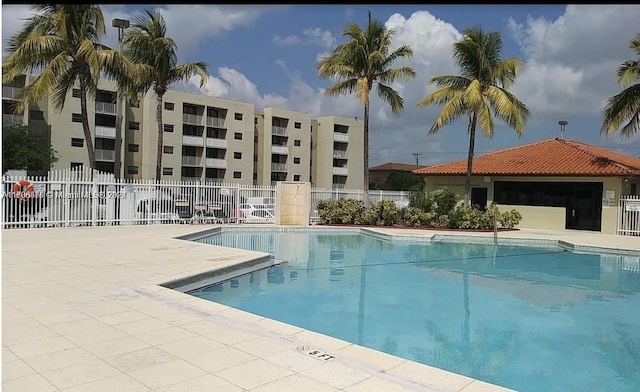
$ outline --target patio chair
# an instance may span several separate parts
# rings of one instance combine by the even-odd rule
[[[194,213],[192,217],[191,218],[192,223],[204,223],[206,218],[205,216],[207,208],[207,206],[203,204],[195,204],[194,207]]]
[[[234,208],[233,213],[231,218],[229,218],[229,222],[234,221],[232,222],[238,223],[242,223],[245,221],[245,217],[244,212],[240,209],[235,209]]]
[[[177,214],[177,222],[183,224],[188,224],[192,223],[193,214],[192,214],[189,201],[185,200],[175,200],[175,206]]]
[[[223,210],[221,206],[214,204],[210,204],[212,205],[208,205],[207,212],[206,216],[208,217],[208,221],[213,224],[220,223],[224,224],[228,219]]]

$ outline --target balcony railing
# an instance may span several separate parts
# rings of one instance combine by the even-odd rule
[[[206,167],[211,168],[226,169],[227,165],[226,166],[226,161],[225,159],[213,158],[206,158],[206,162],[205,163]]]
[[[272,134],[278,136],[287,136],[287,129],[286,127],[278,126],[272,126]]]
[[[183,144],[190,145],[200,146],[204,146],[204,137],[201,136],[183,135]]]
[[[271,171],[276,172],[287,172],[287,164],[285,163],[273,163],[272,161],[271,166]]]
[[[346,176],[348,175],[348,169],[345,167],[333,167],[332,173],[333,175]]]
[[[334,183],[336,184],[332,184],[332,189],[345,189],[345,184],[343,183]]]
[[[9,124],[14,123],[18,123],[22,124],[24,119],[24,115],[10,114],[3,114],[3,123]]]
[[[348,134],[345,133],[335,132],[333,134],[333,139],[334,141],[343,142],[348,142]]]
[[[95,101],[95,109],[96,113],[100,113],[107,114],[115,115],[117,107],[115,103],[101,102],[97,101],[96,103]]]
[[[220,178],[214,177],[206,177],[205,180],[206,183],[221,183],[225,181],[224,177]]]
[[[285,146],[272,145],[272,150],[271,148],[272,153],[276,154],[287,155],[289,154],[288,148],[289,147]]]
[[[199,115],[193,114],[188,114],[184,113],[183,116],[183,123],[193,125],[202,125],[203,118],[204,117]]]
[[[17,98],[21,93],[22,92],[22,88],[15,87],[9,86],[2,86],[2,97],[5,98]]]
[[[206,117],[206,122],[207,126],[212,127],[221,128],[225,128],[225,118],[215,117]]]
[[[113,150],[95,149],[95,160],[97,161],[101,161],[114,162],[115,160],[115,151]]]
[[[96,125],[95,128],[95,136],[98,137],[102,137],[115,138],[116,136],[116,129],[115,127],[103,126]]]
[[[185,176],[181,177],[181,181],[184,182],[201,182],[201,178],[199,177],[183,177]]]
[[[201,158],[196,156],[183,156],[182,159],[182,165],[189,166],[201,166],[201,162],[202,162]]]
[[[216,148],[221,148],[226,149],[227,147],[227,142],[225,139],[211,138],[206,138],[206,145],[207,147]]]
[[[347,159],[347,151],[341,150],[334,150],[333,153],[333,158],[338,159]]]

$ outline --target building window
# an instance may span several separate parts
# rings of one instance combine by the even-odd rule
[[[129,130],[139,130],[140,126],[139,122],[129,121]]]
[[[174,133],[174,125],[172,124],[164,124],[164,132]]]
[[[165,167],[164,169],[163,167],[163,173],[161,174],[166,175],[173,175],[173,168],[169,168]]]
[[[174,103],[170,102],[164,102],[164,109],[170,111],[174,111]]]
[[[128,144],[128,152],[139,152],[139,145],[137,144]]]
[[[300,175],[294,175],[294,181],[300,181]]]
[[[301,159],[298,157],[294,157],[294,161],[293,159],[294,164],[300,164]]]
[[[257,179],[257,173],[253,173],[253,180],[256,181]]]
[[[243,114],[241,113],[237,113],[237,111],[234,115],[235,120],[241,121],[243,118]]]
[[[173,154],[174,150],[174,147],[172,146],[163,146],[163,152],[166,154]]]
[[[74,88],[72,91],[72,97],[76,98],[80,98],[81,96],[81,90],[79,89]]]
[[[44,116],[43,111],[37,110],[29,110],[29,118],[33,120],[44,120]]]
[[[294,142],[294,146],[301,146],[301,140],[295,139]]]
[[[255,125],[259,124],[258,123],[258,119],[259,118],[255,117],[254,122]]]
[[[239,179],[241,178],[241,174],[243,174],[239,171],[234,171],[233,174],[233,178],[235,179]]]
[[[71,138],[71,146],[74,147],[83,147],[84,145],[84,139],[80,138]]]
[[[240,152],[234,152],[234,159],[242,159],[242,153]]]
[[[128,166],[127,169],[127,173],[130,174],[138,174],[139,168],[138,166]]]
[[[82,122],[82,115],[79,113],[73,113],[72,116],[72,122]]]
[[[240,132],[235,132],[234,135],[234,139],[238,140],[242,140],[242,133]]]
[[[301,129],[301,122],[294,122],[294,128],[297,129]]]
[[[82,170],[83,166],[83,163],[81,162],[70,162],[70,169],[73,170]]]

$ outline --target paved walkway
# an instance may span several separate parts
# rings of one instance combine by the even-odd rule
[[[250,391],[254,392],[375,391],[500,391],[504,389],[476,380],[399,358],[164,288],[159,284],[261,257],[262,253],[218,247],[179,240],[174,237],[203,230],[211,226],[171,225],[2,230],[2,252],[2,390],[6,392],[107,392]],[[594,246],[610,245],[624,249],[640,250],[640,238],[596,235],[569,232],[524,231],[504,233],[500,235],[561,239]],[[410,230],[376,229],[380,232],[431,236],[434,232]]]

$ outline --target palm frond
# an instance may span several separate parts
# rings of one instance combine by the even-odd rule
[[[619,68],[617,72],[618,83],[623,89],[628,87],[632,84],[640,80],[640,61],[634,61],[630,60],[624,62]]]
[[[359,82],[357,78],[348,79],[343,81],[338,82],[326,89],[323,94],[329,96],[336,96],[346,94],[350,94],[356,91]]]
[[[431,105],[442,105],[446,103],[450,100],[457,96],[460,96],[467,89],[454,86],[449,86],[447,87],[443,87],[435,91],[428,95],[418,102],[417,107],[425,107]]]
[[[510,127],[516,131],[521,137],[524,133],[525,129],[524,128],[531,114],[527,106],[514,95],[505,89],[495,86],[489,86],[486,90],[486,95],[495,115],[506,123]]]
[[[640,84],[636,84],[625,89],[621,92],[608,100],[604,110],[604,117],[603,124],[601,128],[601,133],[608,135],[614,133],[622,127],[619,134],[624,138],[629,138],[640,132],[640,120],[638,120],[640,113]]]
[[[457,119],[466,114],[468,110],[463,99],[463,92],[453,97],[445,104],[429,130],[428,133],[429,135],[437,133],[440,129]]]
[[[438,86],[446,86],[457,87],[462,89],[466,89],[468,87],[472,80],[462,76],[450,75],[444,75],[442,76],[432,77],[429,81],[430,84],[435,84]]]
[[[510,88],[514,83],[518,75],[520,70],[524,67],[524,61],[518,58],[509,58],[498,63],[492,70],[492,74],[489,79],[493,80],[499,86],[503,88]]]
[[[404,103],[403,99],[399,94],[399,93],[392,88],[384,84],[378,83],[377,88],[378,96],[391,107],[393,113],[396,114],[400,113],[404,107]]]
[[[196,75],[200,76],[200,88],[202,88],[206,85],[208,78],[207,67],[207,63],[203,62],[194,62],[190,63],[183,64],[175,68],[171,75],[171,81],[174,82],[181,81],[185,81],[192,76]]]
[[[416,72],[410,67],[406,66],[404,67],[387,69],[378,74],[375,79],[384,84],[389,84],[394,82],[400,79],[413,80],[416,76]]]

